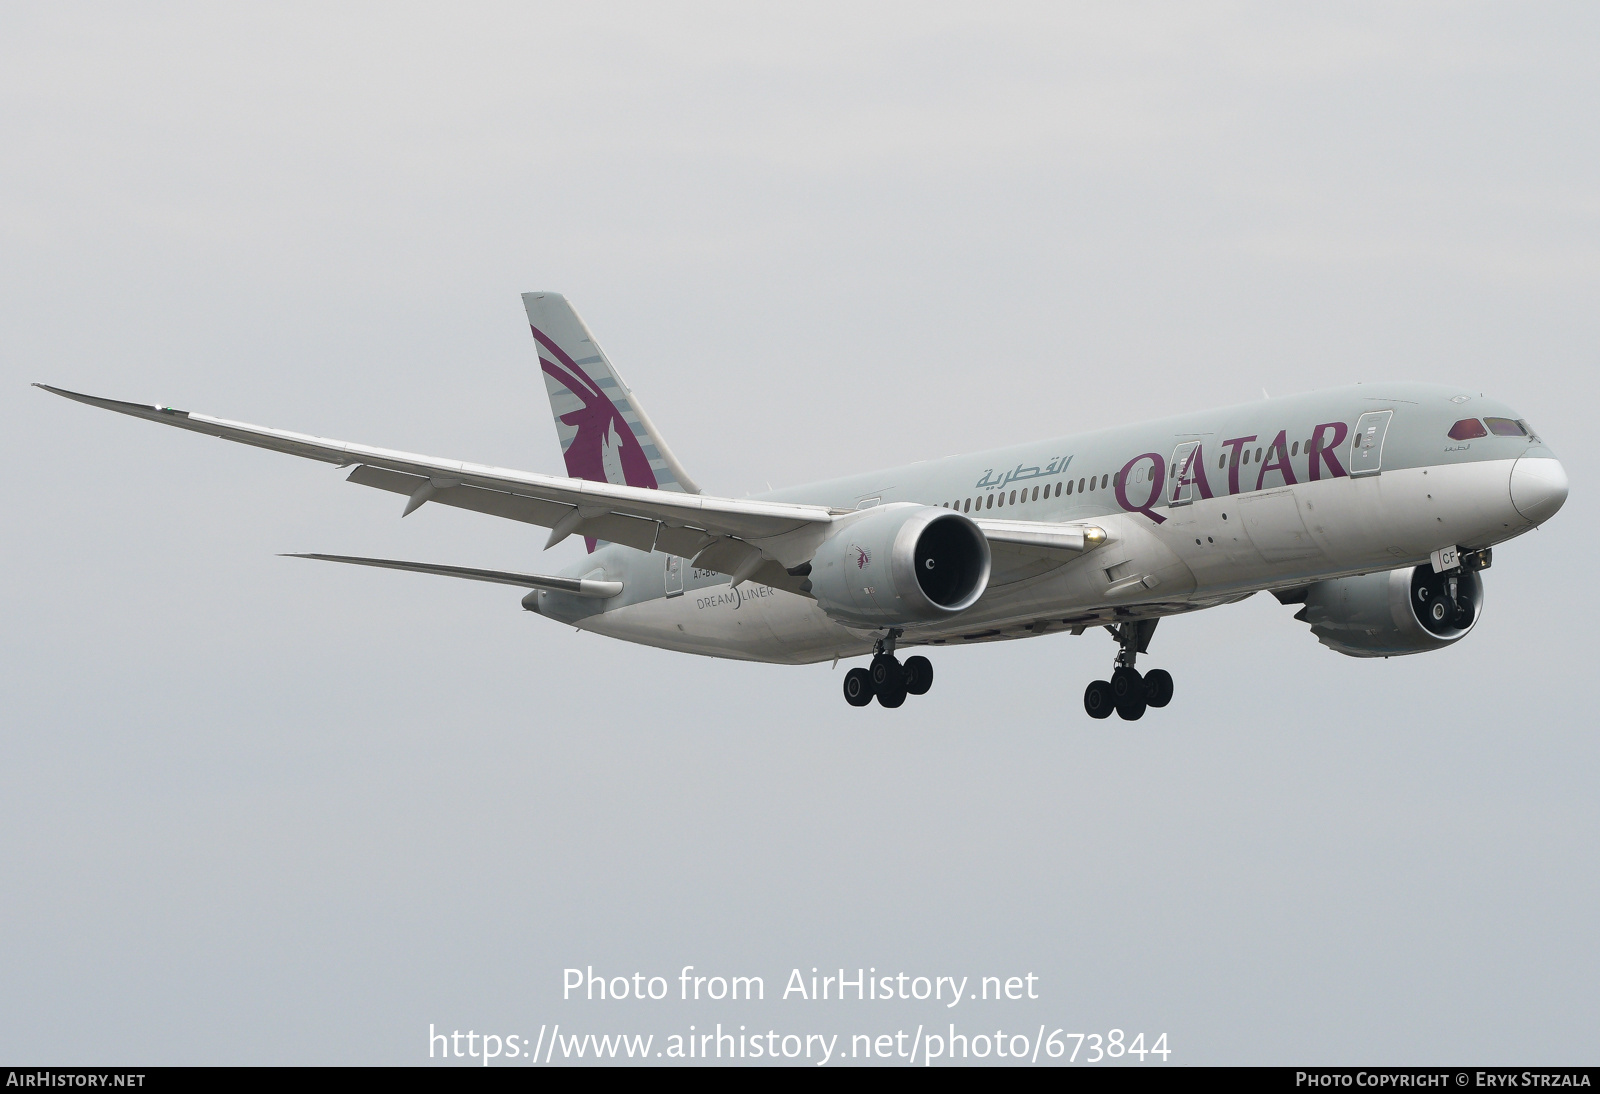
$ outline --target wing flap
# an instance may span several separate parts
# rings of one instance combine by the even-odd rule
[[[570,507],[500,491],[493,491],[462,485],[435,492],[429,500],[435,502],[543,527],[551,527]],[[346,481],[410,496],[429,480],[426,476],[406,474],[363,464],[353,470]]]

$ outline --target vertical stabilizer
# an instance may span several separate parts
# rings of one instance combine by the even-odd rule
[[[563,296],[549,291],[522,294],[537,349],[568,474],[574,478],[692,493],[700,492],[662,440],[637,398],[620,378],[580,317]]]

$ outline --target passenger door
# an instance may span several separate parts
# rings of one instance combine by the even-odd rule
[[[1191,504],[1194,497],[1194,481],[1184,482],[1186,476],[1192,469],[1188,466],[1201,442],[1184,442],[1174,450],[1169,466],[1169,492],[1170,505],[1174,507]]]
[[[1364,413],[1358,420],[1350,454],[1350,477],[1356,477],[1379,474],[1381,470],[1381,455],[1386,432],[1393,415],[1391,409]]]
[[[679,556],[667,554],[665,564],[665,594],[668,598],[682,595],[684,590],[683,559]]]

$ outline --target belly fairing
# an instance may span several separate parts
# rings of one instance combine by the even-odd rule
[[[710,656],[775,663],[801,664],[870,652],[870,643],[832,622],[810,598],[747,582],[736,589],[726,584],[687,590],[684,595],[637,602],[575,622],[581,629],[647,645]]]

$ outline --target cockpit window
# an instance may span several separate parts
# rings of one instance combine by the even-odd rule
[[[1526,431],[1522,425],[1517,421],[1505,418],[1491,417],[1485,419],[1490,431],[1497,436],[1503,436],[1518,437],[1527,435]]]
[[[1488,434],[1482,423],[1477,418],[1468,418],[1456,422],[1447,433],[1450,438],[1456,440],[1467,440],[1484,436]]]

